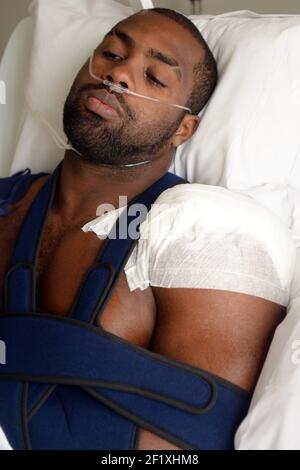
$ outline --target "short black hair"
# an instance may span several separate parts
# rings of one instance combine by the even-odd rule
[[[193,68],[194,80],[193,87],[187,102],[186,102],[185,106],[189,107],[194,115],[198,115],[210,98],[217,84],[218,74],[216,61],[208,45],[200,32],[193,22],[189,20],[186,16],[174,10],[166,8],[160,8],[156,8],[141,10],[137,13],[154,12],[158,13],[167,17],[179,24],[188,31],[198,42],[202,47],[205,53],[204,59],[196,63]]]

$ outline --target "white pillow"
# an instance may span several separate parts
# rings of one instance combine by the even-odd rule
[[[0,104],[0,154],[1,158],[0,173],[0,177],[5,177],[9,174],[12,157],[15,151],[15,146],[18,140],[19,123],[22,122],[22,114],[24,111],[24,79],[26,78],[28,70],[28,57],[30,54],[32,46],[33,24],[32,19],[28,17],[20,21],[10,38],[4,52],[0,65],[0,80],[5,83],[6,97],[4,105]]]
[[[287,450],[300,449],[299,421],[300,417],[300,397],[299,393],[300,385],[300,277],[300,249],[297,250],[296,270],[292,287],[290,304],[288,314],[276,330],[270,349],[252,399],[248,414],[240,426],[236,435],[235,443],[237,450]]]
[[[202,122],[192,139],[178,149],[172,170],[178,174],[187,178],[192,182],[223,186],[250,195],[274,212],[294,231],[296,242],[300,246],[300,196],[300,162],[299,158],[300,146],[299,130],[300,118],[300,16],[264,16],[245,11],[212,17],[190,16],[202,33],[213,51],[218,63],[219,75],[218,85],[204,113]]]
[[[31,54],[27,84],[25,88],[26,102],[23,118],[20,124],[20,132],[10,170],[11,174],[27,167],[31,168],[33,172],[44,171],[52,171],[64,155],[64,151],[58,148],[37,112],[54,128],[65,142],[67,140],[63,132],[62,121],[63,104],[76,75],[95,47],[110,28],[119,21],[132,14],[134,10],[115,1],[109,0],[36,0],[28,7],[34,23],[33,45]]]

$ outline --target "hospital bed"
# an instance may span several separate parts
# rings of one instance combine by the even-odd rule
[[[299,398],[300,377],[296,352],[300,338],[300,140],[299,132],[300,114],[300,58],[298,48],[300,37],[300,16],[284,15],[258,15],[246,10],[217,16],[190,16],[201,31],[216,56],[220,76],[218,86],[210,102],[202,113],[202,123],[193,138],[178,149],[170,170],[192,182],[223,187],[250,197],[276,215],[289,230],[297,250],[297,259],[286,318],[277,329],[247,417],[237,433],[236,448],[300,448],[300,441],[295,413],[300,414]],[[61,116],[63,103],[75,75],[90,53],[94,45],[99,42],[99,29],[102,36],[115,23],[141,8],[152,8],[152,1],[132,1],[128,7],[112,1],[102,0],[45,0],[31,3],[30,16],[21,21],[10,38],[0,64],[0,78],[6,85],[6,105],[0,105],[0,177],[6,176],[28,167],[34,172],[52,171],[63,156],[64,150],[58,147],[65,139],[62,129]],[[49,131],[49,125],[59,133],[55,143]],[[78,42],[74,49],[74,36]]]

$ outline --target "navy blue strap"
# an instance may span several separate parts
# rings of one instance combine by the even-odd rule
[[[14,250],[10,263],[10,268],[6,274],[4,288],[4,311],[18,312],[35,311],[36,307],[35,278],[35,261],[43,228],[49,208],[50,208],[54,195],[57,181],[60,171],[61,163],[47,180],[32,203],[23,222]]]
[[[199,413],[214,402],[214,385],[202,376],[200,371],[179,363],[172,363],[165,357],[135,346],[96,327],[66,318],[42,314],[0,315],[0,325],[1,337],[5,342],[10,359],[1,368],[1,377],[17,377],[22,381],[102,387],[123,390],[144,395],[190,412]],[[128,370],[128,364],[134,364],[134,369]]]
[[[112,290],[134,247],[137,242],[138,238],[134,239],[130,237],[130,225],[136,218],[136,214],[130,215],[133,204],[142,204],[147,210],[139,217],[140,223],[144,220],[151,206],[162,192],[184,180],[171,173],[167,173],[142,193],[133,200],[130,203],[120,216],[116,222],[110,233],[117,237],[108,238],[103,250],[100,253],[95,265],[90,269],[75,301],[72,310],[71,317],[87,322],[95,323],[101,313]]]
[[[139,425],[146,423],[153,429],[180,440],[188,446],[194,448],[212,448],[227,449],[232,446],[234,434],[249,405],[250,396],[236,387],[203,371],[135,346],[117,337],[90,325],[71,319],[40,314],[8,315],[0,317],[0,331],[10,353],[10,359],[1,368],[0,379],[5,380],[45,384],[77,385],[100,402]]]
[[[60,163],[41,189],[31,205],[21,228],[11,260],[10,267],[6,275],[4,295],[4,311],[11,312],[36,312],[36,298],[35,265],[43,228],[54,198],[60,174],[62,163]],[[108,238],[104,248],[99,251],[97,262],[89,270],[80,287],[78,295],[73,304],[70,314],[76,318],[86,322],[95,322],[98,314],[104,306],[111,291],[137,240],[131,239],[126,232],[127,238],[123,239],[118,236],[115,240]],[[129,216],[130,207],[135,203],[143,204],[149,210],[162,191],[184,180],[168,172],[139,196],[132,201],[116,223],[116,226],[129,227],[130,222],[134,220],[135,216]],[[118,228],[115,233],[119,234]]]
[[[35,174],[31,174],[31,170],[27,167],[26,169],[18,172],[9,177],[4,178],[0,178],[0,217],[7,216],[9,212],[11,205],[19,201],[26,193],[31,183],[36,179],[47,174],[42,172]]]

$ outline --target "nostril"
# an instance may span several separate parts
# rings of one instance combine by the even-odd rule
[[[119,86],[123,86],[121,87],[128,89],[128,86],[126,82],[123,82],[115,83],[113,79],[112,76],[108,75],[107,76],[107,80],[111,82],[112,83],[114,83]]]

